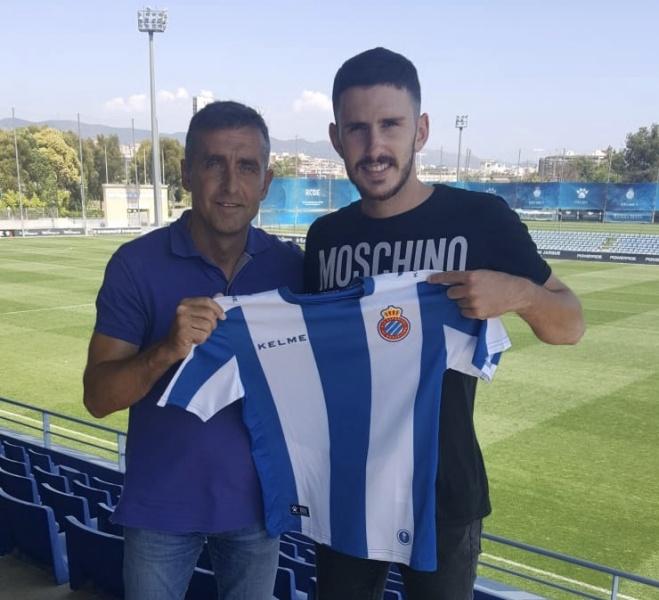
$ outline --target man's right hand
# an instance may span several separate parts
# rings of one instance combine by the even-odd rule
[[[226,319],[224,312],[215,301],[207,297],[184,298],[179,304],[176,310],[176,316],[169,333],[162,346],[172,353],[172,363],[185,358],[194,345],[198,345],[206,341],[217,325],[218,320]]]
[[[209,297],[196,297],[182,300],[176,310],[175,318],[168,335],[165,339],[142,351],[134,344],[96,332],[92,336],[89,347],[88,360],[83,379],[84,389],[84,404],[93,416],[102,417],[131,406],[143,398],[170,367],[187,356],[193,345],[202,343],[210,336],[218,321],[226,318],[222,309]]]

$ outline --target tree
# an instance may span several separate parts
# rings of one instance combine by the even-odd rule
[[[626,182],[647,182],[656,181],[659,173],[659,124],[654,123],[649,127],[640,127],[637,132],[627,134],[626,145],[623,151],[624,169],[623,177]]]
[[[106,183],[117,183],[123,181],[125,176],[124,159],[121,153],[118,135],[106,136],[99,134],[94,143],[93,155],[94,169],[98,175],[99,185]],[[99,198],[102,197],[102,191],[98,190]],[[107,165],[107,181],[106,178],[106,163]]]
[[[181,204],[185,194],[182,186],[181,173],[181,161],[184,156],[184,147],[174,138],[162,138],[160,142],[161,152],[161,177],[164,169],[164,183],[169,186],[169,200]],[[131,162],[131,169],[133,181],[136,165],[140,182],[144,183],[145,163],[146,159],[146,180],[147,184],[152,184],[152,145],[150,141],[146,140],[139,145],[134,158]]]
[[[296,156],[283,156],[271,162],[270,166],[272,169],[275,177],[296,177]]]

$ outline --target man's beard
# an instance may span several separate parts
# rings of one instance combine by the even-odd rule
[[[355,174],[363,163],[378,162],[385,162],[396,167],[397,163],[391,156],[381,155],[374,160],[368,159],[363,159],[356,164],[354,170],[347,170],[348,179],[357,187],[362,199],[381,202],[389,199],[398,194],[405,185],[409,179],[414,166],[415,158],[414,146],[412,146],[409,159],[402,169],[399,180],[392,188],[377,195],[372,195],[362,186],[358,182]]]

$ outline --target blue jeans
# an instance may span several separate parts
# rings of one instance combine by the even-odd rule
[[[185,596],[192,575],[206,539],[217,583],[218,595],[221,600],[271,600],[274,586],[278,562],[279,538],[269,538],[262,526],[253,526],[239,530],[209,535],[195,533],[179,534],[124,527],[124,564],[123,569],[126,600],[182,600]]]

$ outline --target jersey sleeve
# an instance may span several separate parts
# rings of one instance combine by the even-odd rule
[[[526,225],[521,221],[517,213],[509,207],[502,198],[497,197],[495,201],[489,201],[484,220],[489,226],[490,268],[514,275],[527,278],[539,285],[543,285],[551,275],[551,268],[539,253]]]
[[[220,323],[211,336],[202,344],[194,347],[182,363],[158,402],[159,406],[177,406],[195,414],[204,421],[208,420],[222,409],[235,401],[244,397],[245,393],[236,357],[223,330],[223,323]]]
[[[483,320],[471,320],[465,319],[467,327],[454,327],[445,323],[444,328],[447,356],[447,367],[488,381],[492,380],[502,352],[510,348],[511,344],[501,320],[497,318]]]

